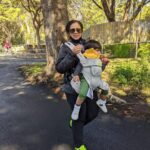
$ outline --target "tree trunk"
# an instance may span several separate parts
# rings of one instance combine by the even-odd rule
[[[115,20],[115,0],[106,0],[108,1],[104,0],[101,0],[101,1],[105,15],[106,15],[108,21],[110,22],[114,22]]]
[[[141,36],[143,29],[142,27],[138,27],[136,31],[136,41],[135,45],[136,43],[135,55],[135,59],[139,58],[138,57],[138,51],[139,45],[141,38]]]
[[[131,21],[135,20],[138,15],[144,6],[145,4],[143,0],[138,6],[136,9],[133,13],[132,17],[130,18],[130,22]]]
[[[54,69],[54,64],[57,57],[58,51],[58,49],[62,42],[66,39],[65,28],[66,23],[68,20],[67,4],[67,0],[41,0],[42,4],[44,20],[45,35],[46,45],[46,51],[47,63],[46,72],[49,76],[51,74]]]
[[[36,30],[37,43],[37,46],[39,50],[40,48],[41,39],[40,34],[40,28],[37,27]],[[38,52],[37,49],[36,52]]]
[[[27,21],[28,20],[25,20],[25,24],[27,29],[27,34],[30,34],[31,32],[29,25]],[[30,44],[30,40],[28,38],[24,39],[26,40],[26,44]],[[21,26],[23,26],[21,20],[20,23],[21,21]]]
[[[132,1],[131,0],[127,0],[126,6],[124,12],[123,21],[125,21],[129,20],[129,17],[131,5]]]

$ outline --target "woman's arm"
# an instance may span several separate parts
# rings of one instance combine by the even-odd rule
[[[60,73],[64,73],[71,69],[75,66],[76,60],[75,61],[76,57],[76,56],[67,46],[63,45],[60,49],[58,56],[58,59],[57,59],[55,67],[58,72]]]
[[[80,74],[82,70],[82,65],[79,61],[76,67],[73,75],[76,76],[76,75],[80,75]]]

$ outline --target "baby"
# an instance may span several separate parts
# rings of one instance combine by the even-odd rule
[[[93,99],[93,91],[96,90],[101,91],[99,92],[98,93],[98,98],[99,98],[96,103],[100,107],[103,112],[107,113],[106,101],[109,89],[109,87],[107,83],[101,79],[101,74],[105,67],[108,63],[109,62],[107,58],[102,55],[100,51],[101,50],[101,46],[100,43],[94,40],[89,40],[85,45],[84,47],[85,51],[82,55],[81,51],[77,56],[79,59],[82,66],[82,75],[81,77],[77,76],[73,76],[71,83],[72,86],[79,95],[78,96],[72,112],[71,117],[73,120],[77,120],[78,119],[81,106],[84,101],[86,97]]]

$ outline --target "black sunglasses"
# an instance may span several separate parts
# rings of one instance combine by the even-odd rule
[[[82,31],[82,29],[80,28],[73,28],[69,30],[69,33],[76,33],[74,32],[81,33]]]

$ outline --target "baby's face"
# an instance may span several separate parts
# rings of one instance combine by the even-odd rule
[[[98,54],[102,54],[101,53],[99,49],[95,49],[93,50],[97,51]]]

